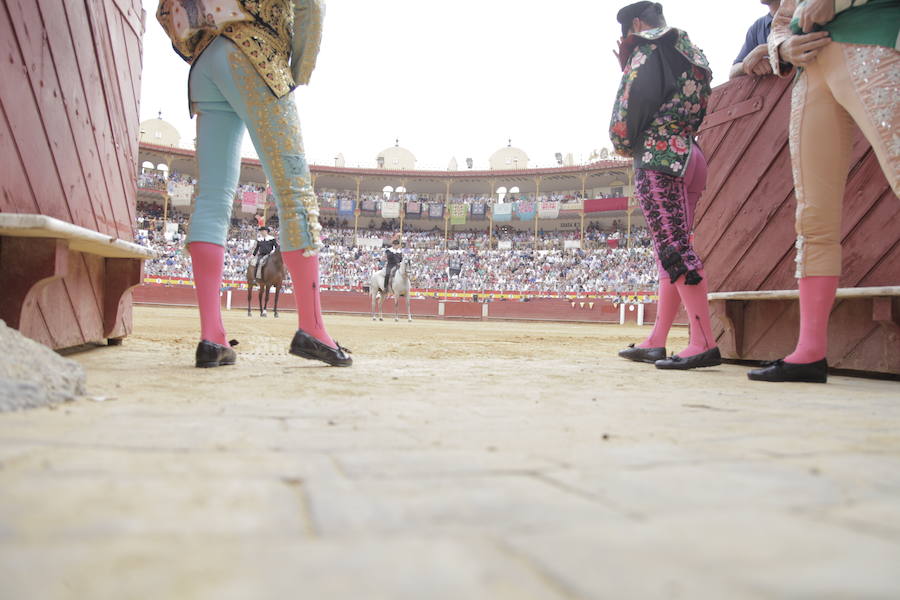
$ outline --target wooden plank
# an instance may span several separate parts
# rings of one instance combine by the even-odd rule
[[[108,191],[102,176],[102,166],[91,126],[83,86],[75,59],[75,53],[65,11],[60,11],[57,0],[39,0],[39,5],[43,16],[54,64],[59,81],[62,99],[76,148],[77,154],[88,193],[87,203],[93,214],[93,230],[102,231],[106,229],[106,225],[112,218],[112,210]],[[86,226],[85,222],[78,225]]]
[[[697,232],[698,246],[705,261],[706,270],[710,275],[711,291],[722,291],[769,289],[784,289],[789,286],[778,288],[761,287],[764,280],[771,274],[773,255],[785,256],[793,251],[794,239],[794,220],[795,204],[790,189],[785,190],[785,181],[790,179],[790,160],[785,147],[769,166],[769,175],[762,179],[746,201],[741,204],[739,212],[733,216],[731,207],[721,207]],[[719,235],[715,246],[706,245],[706,237],[709,230]],[[719,219],[710,224],[710,219],[720,215],[723,219],[731,214],[731,221],[726,223]],[[720,202],[726,202],[731,196],[724,194]],[[733,197],[736,201],[740,196],[736,192]],[[738,180],[734,188],[743,184]]]
[[[136,178],[136,158],[130,160],[125,154],[125,148],[129,146],[127,130],[125,124],[128,118],[118,81],[119,70],[116,65],[117,52],[111,41],[110,26],[106,18],[106,0],[88,0],[89,16],[100,75],[103,86],[108,114],[116,150],[111,166],[123,192],[122,198],[126,202],[117,202],[114,195],[113,207],[118,237],[129,240],[132,233],[132,219],[126,206],[130,202],[134,201],[136,186],[134,182]]]
[[[756,95],[746,100],[722,109],[712,114],[708,114],[704,120],[698,133],[702,134],[705,131],[711,128],[723,125],[729,122],[761,110],[765,102],[765,97]]]
[[[140,118],[139,113],[139,93],[135,93],[128,63],[128,40],[124,34],[121,14],[109,0],[104,5],[109,35],[109,42],[115,53],[112,73],[123,116],[124,136],[121,140],[120,151],[125,157],[128,163],[136,165],[136,159],[130,144],[125,142],[137,139]]]
[[[142,259],[155,257],[155,251],[132,242],[128,242],[88,229],[42,215],[10,214],[0,214],[0,235],[21,238],[50,238],[67,240],[70,248],[78,251],[110,258],[131,258]]]
[[[776,96],[772,91],[786,84],[775,78],[742,78],[717,87],[714,92],[713,97],[720,96],[712,115],[730,106],[748,99],[752,96],[759,96],[767,99],[762,109],[768,112],[770,104],[776,102]],[[708,163],[715,160],[722,142],[726,138],[730,138],[731,130],[735,125],[735,121],[728,121],[721,125],[709,128],[700,135],[699,142],[705,153]]]
[[[0,80],[4,81],[0,89],[0,103],[5,114],[10,115],[8,122],[19,155],[26,158],[23,162],[24,171],[41,214],[45,214],[71,222],[73,217],[64,199],[64,194],[57,173],[47,173],[47,166],[54,164],[50,143],[45,132],[34,95],[29,84],[28,73],[17,37],[11,26],[10,18],[2,18],[0,22],[0,42],[2,46],[4,60],[0,60]],[[9,2],[4,6],[9,7]]]
[[[718,179],[720,188],[714,192],[709,189],[703,198],[707,207],[717,204],[717,209],[706,218],[705,212],[695,227],[698,251],[710,264],[708,271],[717,270],[714,266],[720,261],[730,266],[717,268],[722,273],[730,273],[737,259],[759,234],[764,227],[769,215],[785,201],[788,182],[791,176],[790,157],[787,148],[787,133],[778,117],[766,121],[754,132],[755,142],[740,156],[742,177],[727,176],[734,170],[733,157],[712,166],[710,180]],[[761,111],[744,119],[739,125],[744,126],[744,121],[755,121]],[[740,289],[757,289],[744,284]],[[722,168],[729,169],[729,174],[722,174]],[[790,100],[782,95],[782,102]],[[759,173],[764,173],[763,178],[755,175]]]
[[[37,301],[38,311],[45,322],[52,336],[52,348],[65,348],[77,346],[87,343],[92,340],[85,338],[73,307],[73,302],[62,280],[58,280],[50,284],[41,291]],[[24,335],[31,335],[23,330]]]
[[[858,283],[861,285],[879,285],[883,283],[890,284],[900,282],[900,273],[898,273],[898,266],[900,266],[900,239],[897,239],[893,247],[888,250],[882,257],[877,264],[873,265],[870,271],[863,276]]]
[[[0,104],[0,156],[4,156],[4,160],[0,161],[0,212],[39,212],[39,208],[30,184],[25,173],[24,159],[14,141],[8,116],[4,108]]]
[[[891,192],[889,198],[885,192],[881,198],[863,218],[842,238],[842,280],[845,285],[860,285],[861,280],[898,244],[898,238],[884,234],[888,232],[900,232],[900,204]],[[888,277],[893,280],[885,283],[900,283],[900,264],[894,263],[892,272],[888,271]]]
[[[43,165],[45,169],[55,169],[63,188],[63,200],[67,203],[75,225],[96,229],[97,225],[86,183],[78,160],[76,147],[49,45],[50,34],[55,32],[53,26],[49,31],[36,3],[28,2],[23,10],[21,0],[14,0],[8,3],[11,17],[19,39],[29,39],[29,45],[26,56],[31,63],[28,72],[31,88],[37,100],[38,108],[44,128],[51,142],[52,163]]]
[[[727,135],[728,143],[720,146],[719,150],[708,156],[709,174],[706,191],[697,207],[696,220],[703,220],[710,201],[718,196],[722,187],[736,171],[746,174],[752,172],[755,166],[749,163],[750,159],[745,153],[758,156],[768,153],[768,157],[762,155],[761,160],[766,162],[781,151],[787,140],[787,116],[790,105],[790,94],[785,86],[773,78],[763,78],[758,87],[760,94],[766,95],[767,102],[764,108],[743,118],[729,123]],[[769,88],[774,88],[771,94],[766,94]]]
[[[64,3],[68,19],[72,39],[86,97],[89,115],[103,170],[103,174],[108,195],[112,200],[111,211],[119,200],[129,198],[118,168],[118,153],[105,96],[103,79],[101,75],[94,43],[91,36],[92,28],[88,16],[88,7],[84,1]],[[127,228],[130,232],[130,222],[120,222],[119,214],[114,212],[111,220],[104,224],[104,232],[117,236]]]
[[[84,254],[80,252],[71,252],[69,266],[69,273],[63,279],[63,283],[69,296],[72,300],[73,310],[83,338],[87,341],[94,341],[102,339],[103,335],[102,310],[102,299],[93,285],[91,269],[102,274],[103,258]]]

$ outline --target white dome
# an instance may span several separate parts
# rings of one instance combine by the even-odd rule
[[[416,157],[408,150],[399,146],[395,146],[386,149],[377,155],[378,163],[379,168],[383,168],[387,170],[415,170]]]
[[[508,170],[523,169],[527,168],[529,159],[526,153],[520,149],[510,146],[500,149],[491,156],[489,160],[491,170]]]
[[[146,120],[140,123],[140,142],[162,146],[178,147],[180,143],[180,134],[174,126],[160,118]]]

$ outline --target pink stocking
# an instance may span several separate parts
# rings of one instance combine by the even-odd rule
[[[799,279],[800,305],[800,332],[797,345],[793,353],[784,359],[786,362],[803,364],[816,362],[826,357],[827,351],[827,335],[829,315],[835,298],[838,285],[838,276],[811,276]]]
[[[666,346],[667,337],[680,305],[679,293],[667,275],[661,273],[659,279],[659,289],[658,294],[659,298],[656,317],[654,326],[648,338],[637,346],[643,348],[658,348]]]
[[[226,345],[226,335],[221,313],[220,289],[222,281],[224,264],[224,247],[216,244],[205,242],[193,242],[189,244],[195,288],[200,312],[201,330],[201,339],[222,345]]]
[[[299,328],[308,334],[331,347],[336,348],[336,344],[326,331],[321,312],[319,282],[319,267],[318,256],[304,256],[302,250],[282,252],[282,257],[291,275],[299,319]]]
[[[715,340],[712,333],[707,294],[708,288],[704,270],[697,271],[703,279],[696,285],[685,284],[683,276],[675,285],[679,295],[685,306],[690,322],[690,339],[688,347],[678,353],[679,357],[686,358],[706,351],[716,346]]]

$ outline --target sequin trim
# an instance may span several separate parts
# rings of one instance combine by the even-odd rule
[[[792,97],[789,127],[789,145],[791,157],[792,173],[794,183],[797,206],[795,217],[798,234],[795,245],[797,251],[795,259],[796,265],[795,277],[799,279],[805,277],[805,237],[799,233],[802,229],[803,214],[806,202],[800,167],[800,132],[803,114],[803,107],[807,94],[807,85],[808,74],[803,70],[798,76],[792,91]]]
[[[877,46],[841,44],[852,84],[865,109],[868,118],[880,137],[886,151],[889,173],[885,173],[895,193],[900,194],[898,182],[900,178],[900,123],[898,123],[898,104],[900,104],[900,53],[895,49]]]

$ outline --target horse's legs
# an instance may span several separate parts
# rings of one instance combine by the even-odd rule
[[[258,298],[259,302],[260,316],[264,317],[266,316],[264,308],[263,300],[264,288],[265,283],[261,283],[260,286],[259,294]]]
[[[279,317],[278,312],[278,301],[281,287],[280,285],[276,287],[274,302],[274,307],[273,311],[274,315],[274,319]]]
[[[382,293],[379,298],[378,303],[379,321],[383,321],[383,306],[385,299],[385,295],[386,294]]]
[[[376,303],[377,291],[373,291],[371,294],[371,312],[372,320],[375,321],[376,319]]]
[[[398,317],[399,295],[398,295],[395,290],[394,296],[395,318],[395,322],[398,322],[399,318]]]
[[[409,290],[407,290],[406,299],[406,304],[408,316],[408,322],[412,322],[410,304],[410,297]]]
[[[252,282],[248,281],[248,292],[247,307],[247,311],[248,317],[252,316],[252,296],[253,286]]]

